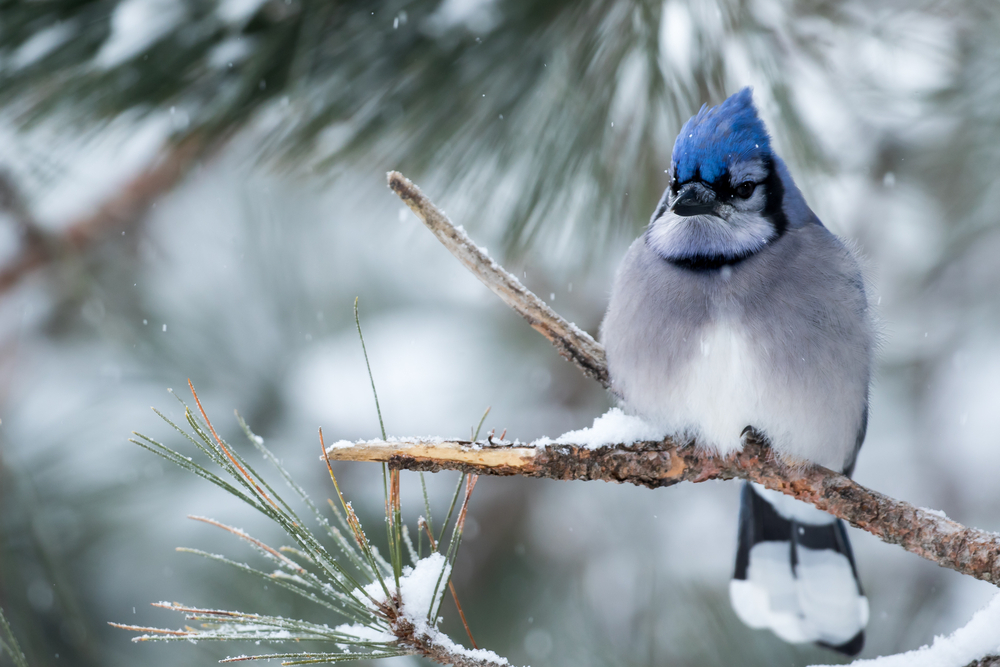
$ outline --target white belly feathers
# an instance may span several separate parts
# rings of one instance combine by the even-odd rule
[[[698,331],[693,354],[669,374],[645,369],[631,383],[624,402],[635,412],[671,433],[693,436],[701,447],[725,455],[741,450],[743,429],[752,426],[767,436],[773,449],[790,463],[808,460],[838,470],[842,468],[845,455],[852,449],[855,434],[848,432],[851,424],[829,404],[830,384],[837,384],[837,378],[824,378],[803,359],[797,374],[786,368],[776,374],[765,351],[748,338],[740,323],[722,320],[710,323]]]

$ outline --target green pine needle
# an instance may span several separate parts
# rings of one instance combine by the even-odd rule
[[[314,664],[361,660],[409,654],[413,651],[396,643],[392,621],[398,613],[404,547],[415,564],[421,558],[415,551],[399,505],[399,470],[384,476],[387,533],[390,555],[388,563],[369,541],[350,503],[345,499],[331,467],[331,478],[341,506],[330,503],[344,530],[336,529],[237,413],[237,420],[251,446],[274,468],[316,521],[332,544],[329,548],[305,523],[281,494],[236,448],[221,438],[210,422],[192,386],[197,412],[184,404],[186,429],[157,412],[168,425],[183,435],[208,462],[200,462],[138,432],[131,441],[237,497],[280,526],[292,543],[276,549],[242,531],[209,518],[191,517],[220,528],[245,542],[274,569],[270,571],[225,556],[191,548],[178,549],[226,566],[263,584],[274,584],[342,619],[345,623],[382,633],[386,641],[365,639],[352,632],[351,626],[332,627],[299,619],[231,611],[191,608],[175,604],[155,605],[186,614],[186,621],[198,621],[197,630],[187,629],[178,631],[113,624],[143,634],[134,640],[148,641],[233,640],[264,642],[306,641],[335,644],[339,652],[295,652],[231,658],[227,662],[281,657],[288,664]],[[435,620],[440,612],[441,586],[447,582],[443,574],[453,567],[461,538],[460,521],[456,521],[428,617]],[[18,649],[1,615],[0,650],[14,655]],[[463,475],[442,529],[452,520]],[[386,581],[390,573],[395,576],[396,594],[391,594]],[[376,581],[385,597],[378,600],[370,590]],[[425,507],[430,505],[425,485]],[[16,667],[28,667],[16,658]]]
[[[28,663],[26,657],[22,651],[4,614],[2,608],[0,608],[0,655],[7,654],[11,657],[16,667],[28,667]]]

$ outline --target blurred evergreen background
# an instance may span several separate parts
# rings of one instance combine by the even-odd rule
[[[834,232],[856,244],[866,259],[884,331],[870,429],[855,475],[860,483],[983,529],[1000,530],[1000,145],[1000,6],[993,0],[804,0],[626,1],[424,0],[0,0],[0,601],[33,665],[203,664],[256,647],[137,645],[106,621],[177,627],[182,619],[147,605],[160,600],[334,620],[172,547],[189,546],[251,559],[238,541],[184,517],[205,514],[267,538],[274,533],[228,497],[125,441],[134,428],[181,448],[183,443],[147,409],[182,415],[168,389],[192,379],[220,431],[239,443],[235,407],[320,502],[333,493],[318,458],[317,425],[333,438],[375,437],[379,429],[350,308],[357,295],[389,433],[465,435],[491,405],[486,425],[523,440],[581,427],[608,408],[608,398],[454,261],[385,187],[385,171],[399,168],[560,313],[596,334],[615,266],[660,196],[675,134],[686,117],[749,84],[777,146],[817,214]],[[478,642],[522,665],[806,665],[839,657],[744,628],[730,611],[726,592],[734,553],[738,484],[713,483],[655,491],[602,484],[483,478],[477,488],[455,582]],[[865,657],[912,649],[962,625],[994,590],[851,530],[872,613]],[[343,465],[339,476],[370,526],[382,520],[379,467]],[[454,476],[430,476],[433,505],[443,514]],[[423,508],[415,475],[403,475],[408,518]],[[465,637],[446,602],[446,627],[459,642]]]

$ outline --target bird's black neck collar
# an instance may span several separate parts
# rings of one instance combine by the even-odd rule
[[[751,252],[738,255],[714,255],[710,256],[700,255],[690,257],[666,259],[667,262],[680,268],[692,271],[699,272],[711,271],[720,269],[726,266],[732,267],[740,263],[757,252]]]

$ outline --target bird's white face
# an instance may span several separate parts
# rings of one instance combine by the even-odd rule
[[[665,194],[646,234],[647,244],[664,259],[683,265],[692,265],[697,269],[702,262],[710,267],[739,260],[757,252],[779,235],[779,230],[769,213],[769,198],[781,194],[770,191],[774,182],[770,175],[769,165],[760,160],[753,160],[731,169],[729,173],[713,183],[692,180],[682,184],[672,183]]]

